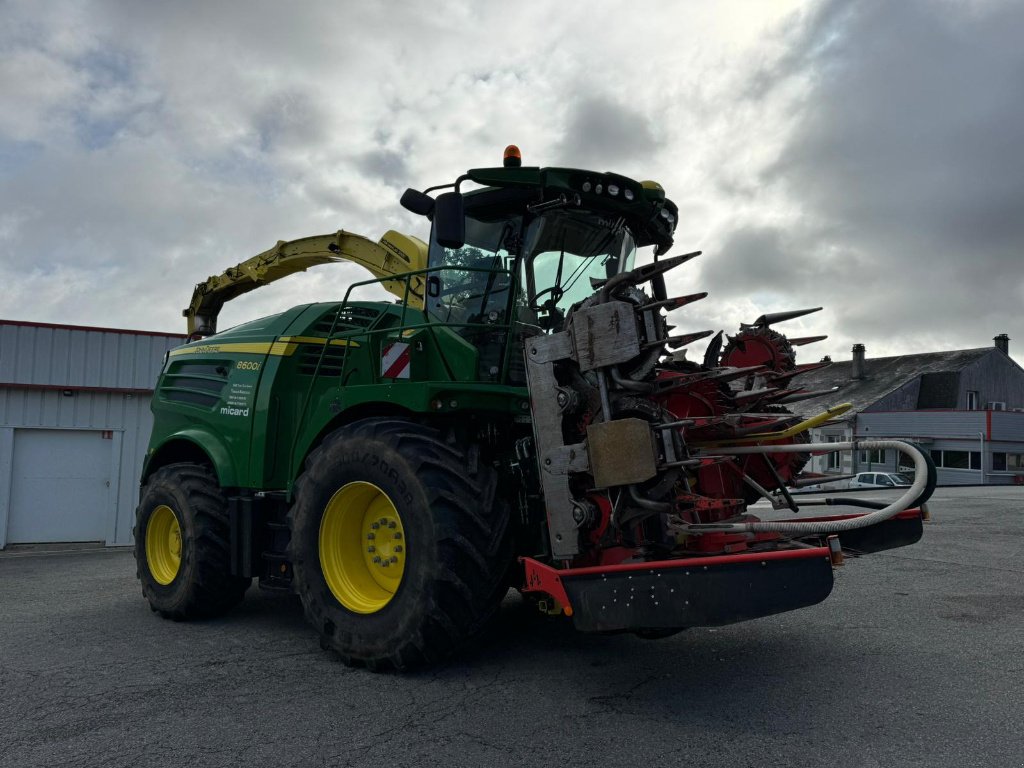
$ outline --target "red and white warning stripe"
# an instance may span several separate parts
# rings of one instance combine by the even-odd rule
[[[395,342],[385,346],[382,350],[381,365],[381,376],[385,378],[400,379],[410,379],[410,345],[402,342]]]

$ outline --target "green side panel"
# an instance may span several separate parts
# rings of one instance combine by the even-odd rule
[[[309,305],[296,315],[281,336],[296,341],[283,346],[282,354],[273,355],[268,360],[257,399],[256,415],[253,426],[250,460],[250,475],[254,487],[266,489],[282,489],[290,484],[291,457],[297,433],[304,418],[306,403],[340,387],[342,366],[351,365],[351,375],[358,377],[365,366],[366,351],[363,347],[334,345],[329,344],[331,334],[346,336],[347,325],[338,333],[340,301]],[[366,312],[358,316],[371,323],[384,305],[359,305]]]
[[[472,381],[477,378],[479,353],[473,345],[450,328],[441,326],[415,330],[397,331],[386,336],[385,343],[403,343],[409,345],[410,369],[410,378],[415,381]],[[381,379],[384,384],[389,379]]]
[[[438,347],[439,352],[450,371],[452,380],[468,382],[477,378],[479,353],[475,347],[452,329],[447,327],[439,327],[434,334]]]
[[[263,383],[257,395],[255,414],[253,422],[248,464],[248,473],[253,487],[267,489],[283,487],[285,470],[290,444],[290,436],[294,435],[294,421],[288,420],[295,417],[301,409],[302,393],[293,388],[275,385],[286,379],[294,379],[286,373],[296,360],[292,357],[274,356],[268,358],[263,376]],[[275,482],[275,472],[282,477]]]
[[[160,447],[176,439],[185,439],[202,447],[215,463],[218,476],[225,487],[252,487],[253,479],[250,467],[251,439],[257,424],[264,420],[259,414],[258,394],[276,339],[306,307],[302,306],[289,311],[250,322],[191,344],[187,344],[172,350],[158,380],[151,406],[155,418],[148,456],[156,454]]]

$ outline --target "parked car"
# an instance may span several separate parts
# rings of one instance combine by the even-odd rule
[[[823,478],[821,482],[816,484],[804,486],[800,488],[790,489],[790,494],[804,494],[828,492],[843,490],[849,487],[849,476],[838,479]]]
[[[849,488],[871,488],[894,487],[907,487],[912,484],[913,479],[909,474],[900,472],[860,472],[849,483]]]

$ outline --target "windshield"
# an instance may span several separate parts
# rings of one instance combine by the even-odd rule
[[[586,298],[595,290],[590,279],[602,280],[632,268],[636,247],[632,235],[621,219],[606,219],[591,212],[556,210],[545,214],[533,220],[526,228],[523,267],[523,276],[530,310],[537,313],[539,325],[549,328],[560,326],[569,308]]]
[[[897,480],[897,482],[909,485],[913,483],[913,477],[909,473],[900,473],[893,475]]]

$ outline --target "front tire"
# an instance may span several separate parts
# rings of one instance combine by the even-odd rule
[[[182,620],[219,616],[241,601],[252,579],[231,576],[230,570],[229,525],[226,501],[211,470],[203,465],[179,462],[157,470],[147,481],[136,513],[135,538],[135,556],[143,593],[154,611],[169,619]]]
[[[496,496],[497,478],[494,469],[481,463],[477,449],[467,449],[434,428],[399,419],[370,418],[343,427],[330,434],[307,460],[305,470],[296,483],[290,555],[296,588],[310,623],[320,635],[322,647],[334,649],[347,664],[402,670],[442,660],[479,633],[497,611],[507,589],[506,578],[513,554],[507,506]]]

